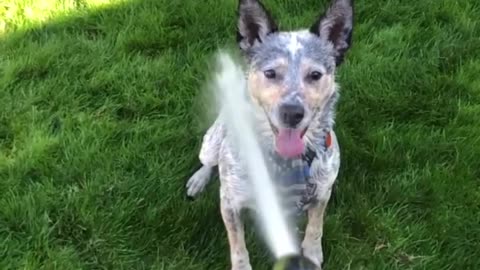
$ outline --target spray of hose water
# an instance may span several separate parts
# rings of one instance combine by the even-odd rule
[[[245,76],[239,64],[235,63],[232,57],[224,52],[220,52],[218,58],[219,72],[216,74],[214,92],[217,98],[220,112],[226,121],[227,128],[240,157],[244,160],[254,194],[255,201],[266,242],[276,258],[273,270],[304,270],[315,269],[315,265],[305,258],[301,256],[290,228],[282,213],[282,210],[268,171],[254,131],[254,119],[250,105],[245,97],[246,85]]]

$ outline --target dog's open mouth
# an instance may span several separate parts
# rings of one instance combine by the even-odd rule
[[[300,156],[304,152],[305,146],[303,138],[308,128],[307,126],[305,129],[281,128],[277,128],[270,122],[271,127],[275,137],[275,143],[276,151],[282,156],[286,158],[294,158]]]

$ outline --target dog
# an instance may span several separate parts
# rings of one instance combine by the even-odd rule
[[[261,139],[262,147],[270,158],[269,164],[276,168],[276,172],[295,170],[302,173],[290,184],[301,188],[301,195],[296,197],[295,206],[308,217],[303,240],[301,244],[302,254],[309,259],[320,269],[323,262],[322,240],[324,216],[340,166],[340,150],[337,138],[333,129],[337,101],[339,97],[339,87],[335,79],[335,71],[342,62],[352,42],[353,20],[353,0],[332,0],[326,11],[309,28],[295,31],[280,31],[272,16],[259,0],[239,0],[237,14],[238,18],[237,33],[238,46],[247,68],[245,74],[247,85],[246,91],[256,111],[256,128]],[[186,186],[188,196],[195,197],[202,192],[212,177],[212,172],[218,172],[220,181],[220,204],[221,214],[227,233],[230,250],[231,270],[250,270],[251,267],[244,237],[244,225],[240,216],[241,211],[252,207],[253,196],[248,184],[244,167],[232,147],[225,141],[226,133],[225,125],[219,116],[205,133],[199,155],[201,166],[189,179]],[[289,181],[284,174],[272,180],[282,186]]]

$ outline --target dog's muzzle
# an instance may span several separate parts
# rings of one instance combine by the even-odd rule
[[[282,104],[279,108],[280,119],[283,123],[285,125],[290,128],[296,128],[298,125],[303,119],[305,115],[305,110],[302,104],[292,103],[284,103],[286,104]]]

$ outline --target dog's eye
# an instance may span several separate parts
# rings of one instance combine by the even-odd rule
[[[309,79],[314,80],[312,81],[317,81],[321,79],[322,75],[323,74],[317,71],[314,71],[309,74]]]
[[[273,70],[272,69],[264,71],[264,74],[266,78],[271,79],[275,79],[276,77],[276,72]]]

